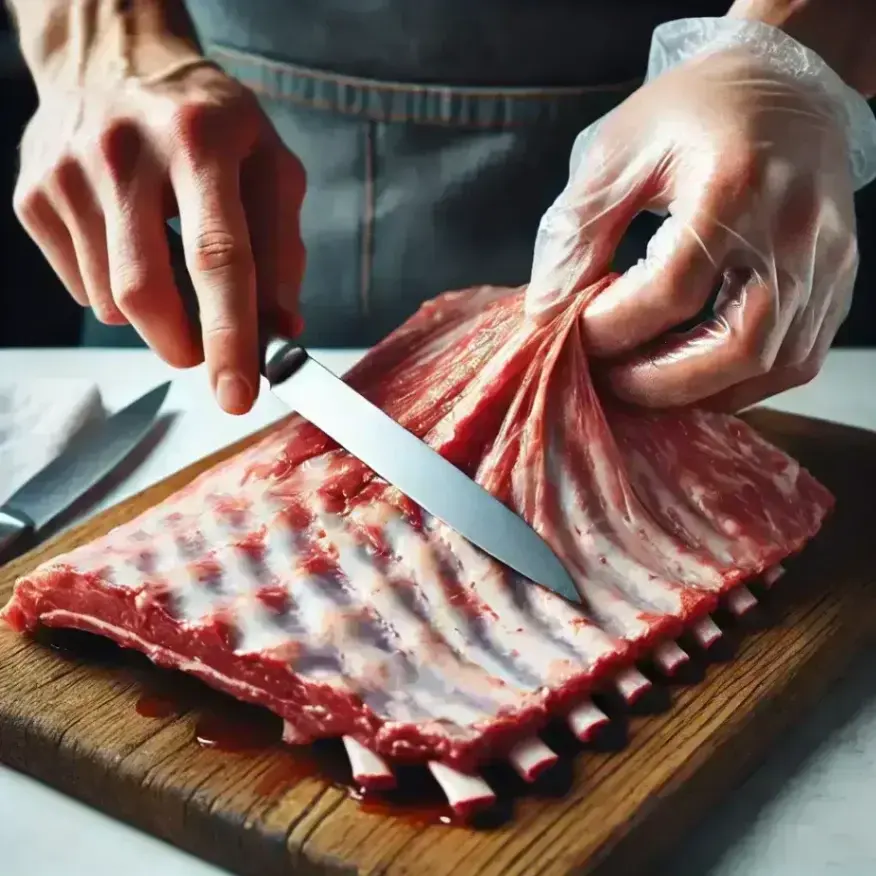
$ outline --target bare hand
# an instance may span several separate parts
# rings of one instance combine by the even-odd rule
[[[76,301],[92,308],[100,322],[113,325],[129,323],[167,363],[186,368],[205,360],[219,403],[230,414],[249,410],[258,392],[257,316],[268,311],[287,333],[295,334],[299,326],[297,301],[306,259],[298,219],[306,185],[302,164],[287,150],[250,92],[206,61],[194,59],[148,77],[92,77],[71,87],[69,77],[40,85],[40,106],[26,129],[21,146],[21,170],[14,198],[15,213]],[[179,215],[187,263],[201,307],[202,339],[193,336],[172,277],[165,233],[165,219]]]

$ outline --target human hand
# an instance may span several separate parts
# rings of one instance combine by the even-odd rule
[[[57,70],[38,80],[39,105],[22,138],[20,174],[14,197],[15,213],[76,301],[91,308],[103,324],[130,324],[167,363],[186,368],[205,360],[212,386],[223,409],[242,414],[250,408],[258,392],[257,315],[265,312],[289,335],[300,330],[297,303],[306,258],[298,220],[305,189],[304,168],[283,144],[251,92],[185,47],[176,52],[163,46],[154,68],[120,76],[106,63],[83,75]],[[194,336],[173,280],[166,236],[166,219],[179,215],[187,263],[200,304],[201,338]]]
[[[631,220],[642,209],[666,210],[669,215],[648,245],[647,256],[586,305],[582,318],[590,355],[599,358],[614,392],[625,401],[655,407],[700,403],[733,411],[810,379],[819,371],[835,334],[849,311],[858,261],[848,141],[835,103],[816,87],[786,74],[742,45],[693,58],[650,81],[594,127],[583,132],[573,150],[569,185],[542,219],[527,300],[528,313],[540,319],[549,318],[575,294],[608,272],[614,251]],[[671,330],[700,314],[718,288],[713,317],[686,332]]]

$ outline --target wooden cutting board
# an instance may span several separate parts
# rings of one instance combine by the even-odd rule
[[[629,745],[620,753],[583,752],[575,758],[570,789],[557,798],[522,795],[514,800],[514,817],[497,829],[476,831],[363,808],[346,791],[310,768],[313,762],[276,745],[250,743],[249,750],[231,751],[198,745],[194,731],[219,715],[239,721],[244,707],[190,679],[157,670],[142,658],[113,649],[63,651],[0,629],[0,760],[198,855],[245,876],[298,873],[340,873],[508,876],[516,874],[631,873],[682,837],[706,808],[746,775],[769,744],[819,694],[876,631],[876,540],[872,535],[876,470],[876,434],[792,416],[757,410],[747,419],[812,470],[837,494],[838,509],[821,534],[792,565],[781,585],[766,597],[774,620],[763,630],[742,633],[734,660],[709,666],[704,681],[672,690],[672,705],[663,713],[632,719]],[[102,534],[159,501],[235,448],[228,448],[55,539],[0,572],[0,601],[7,601],[15,578],[42,560]],[[158,690],[183,705],[164,717],[143,717]],[[262,715],[251,725],[265,727]]]

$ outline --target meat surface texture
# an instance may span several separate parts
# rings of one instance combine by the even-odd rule
[[[737,418],[697,410],[654,412],[627,409],[602,397],[593,384],[579,316],[595,286],[546,326],[534,327],[523,318],[522,291],[488,287],[446,294],[429,303],[348,373],[347,381],[527,519],[567,564],[585,601],[582,609],[514,575],[406,499],[308,423],[292,415],[258,443],[210,470],[164,502],[95,541],[49,561],[18,581],[2,617],[20,632],[42,625],[80,628],[142,651],[156,664],[187,672],[240,699],[263,705],[282,717],[288,742],[343,736],[361,761],[360,747],[392,761],[427,761],[470,771],[484,758],[513,755],[525,770],[541,756],[527,741],[554,714],[584,723],[589,692],[633,667],[634,660],[658,648],[667,666],[679,657],[672,639],[707,616],[723,594],[775,567],[816,533],[834,501],[828,491],[794,461]]]

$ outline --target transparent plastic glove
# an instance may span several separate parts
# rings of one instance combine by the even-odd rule
[[[698,31],[690,31],[677,54],[694,54],[668,71],[657,30],[652,50],[651,79],[618,108],[579,136],[572,153],[569,184],[540,223],[527,304],[529,314],[539,319],[550,318],[574,295],[608,272],[616,246],[636,213],[646,209],[669,214],[647,247],[647,256],[592,300],[583,315],[589,354],[606,359],[605,375],[621,399],[655,408],[699,402],[734,410],[809,380],[816,374],[849,308],[858,261],[853,204],[853,189],[873,176],[873,117],[862,100],[864,117],[843,83],[822,62],[786,35],[766,25],[718,20],[702,51],[696,51]],[[683,333],[671,330],[702,313],[717,289],[712,318]]]

